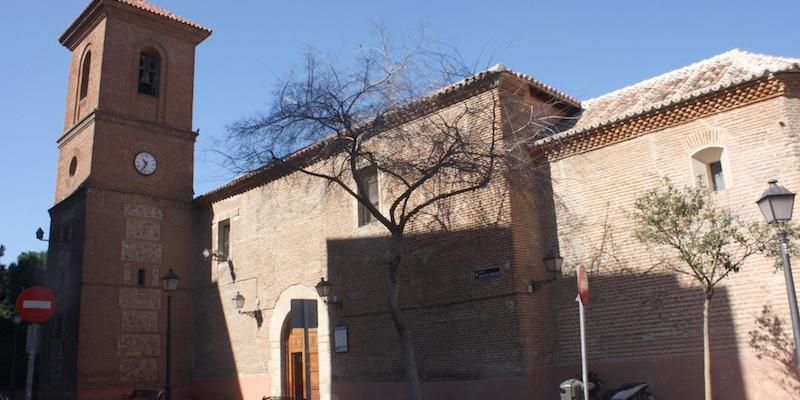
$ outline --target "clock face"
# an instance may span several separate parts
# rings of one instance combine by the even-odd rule
[[[154,156],[147,152],[139,152],[134,159],[134,165],[137,171],[141,174],[146,176],[151,175],[156,172],[157,166],[157,162]]]

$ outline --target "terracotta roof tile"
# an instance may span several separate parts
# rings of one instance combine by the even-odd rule
[[[497,64],[492,67],[449,85],[445,86],[426,95],[421,97],[413,103],[408,105],[409,110],[415,104],[435,100],[439,97],[466,89],[477,83],[484,82],[484,80],[496,78],[502,74],[507,74],[513,77],[533,86],[557,100],[577,109],[580,105],[580,101],[575,98],[525,74],[513,71],[502,64]],[[241,175],[221,186],[207,192],[194,199],[199,203],[216,201],[220,198],[229,197],[223,193],[231,191],[237,193],[258,185],[256,181],[259,177],[280,170],[276,164],[267,164],[257,169]],[[325,138],[320,141],[298,150],[288,157],[303,157],[313,148],[329,138]]]
[[[175,21],[180,22],[198,29],[207,31],[211,31],[209,28],[194,22],[184,17],[179,16],[163,8],[154,5],[145,0],[115,0],[117,1],[152,13]]]
[[[758,54],[736,49],[673,71],[651,78],[635,84],[583,102],[583,112],[572,128],[560,133],[537,141],[536,144],[543,144],[597,128],[694,98],[728,87],[754,80],[777,72],[800,71],[800,59]]]
[[[186,18],[177,15],[167,10],[152,4],[145,0],[92,0],[76,19],[69,25],[59,38],[60,43],[70,48],[75,43],[77,30],[85,23],[101,16],[102,12],[103,6],[107,4],[121,4],[127,7],[135,8],[155,15],[175,21],[203,32],[205,36],[210,34],[211,30]]]

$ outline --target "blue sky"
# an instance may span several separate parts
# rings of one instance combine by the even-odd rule
[[[310,46],[327,53],[345,51],[358,43],[370,42],[373,23],[383,24],[396,36],[425,29],[431,36],[456,46],[467,60],[480,60],[481,68],[497,61],[531,75],[578,98],[587,99],[737,47],[756,52],[800,58],[799,2],[795,0],[777,1],[593,1],[589,2],[525,1],[484,2],[417,0],[393,1],[282,1],[244,0],[228,1],[150,0],[154,3],[212,28],[214,34],[197,49],[194,127],[202,132],[196,147],[195,193],[201,194],[225,182],[232,177],[215,163],[209,150],[211,137],[222,135],[226,125],[267,106],[267,94],[279,76],[300,60],[302,52]],[[7,1],[0,16],[0,37],[4,37],[0,69],[0,118],[0,186],[0,242],[9,248],[1,262],[8,264],[21,252],[47,248],[33,237],[36,227],[49,227],[48,209],[53,205],[55,166],[57,157],[56,138],[62,131],[69,53],[56,40],[89,0]]]

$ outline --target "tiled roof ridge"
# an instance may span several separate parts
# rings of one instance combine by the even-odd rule
[[[74,38],[75,29],[87,21],[89,21],[101,14],[101,5],[105,3],[113,3],[122,4],[128,7],[134,8],[157,16],[175,21],[198,30],[206,32],[206,36],[212,32],[209,28],[194,22],[184,17],[179,16],[163,8],[154,5],[145,0],[92,0],[80,14],[72,22],[59,37],[59,42],[63,45],[70,47],[67,43],[71,42]]]
[[[580,106],[580,100],[526,74],[518,72],[508,68],[503,64],[498,63],[487,69],[475,73],[467,77],[453,83],[445,86],[419,98],[413,102],[423,101],[444,94],[457,90],[477,81],[479,81],[490,76],[506,73],[516,78],[524,81],[552,96],[563,100],[576,106]]]
[[[180,22],[198,29],[210,32],[212,30],[205,26],[173,13],[171,11],[155,5],[145,0],[114,0],[131,6],[175,21]]]
[[[479,82],[505,73],[515,78],[532,85],[538,89],[575,107],[580,107],[580,101],[573,97],[526,74],[513,71],[502,64],[496,64],[491,67],[424,95],[405,106],[400,108],[401,112],[405,108],[413,108],[415,104],[420,104],[471,86]],[[249,180],[254,179],[259,175],[267,173],[277,168],[274,164],[270,163],[234,178],[225,184],[208,191],[193,200],[198,201],[209,201],[214,202],[217,195],[240,185],[246,185]],[[288,157],[301,157],[306,155],[309,150],[329,139],[327,137],[295,151]]]
[[[783,57],[748,51],[740,48],[734,48],[727,51],[692,63],[666,72],[646,79],[595,97],[581,101],[584,108],[589,108],[592,103],[635,88],[645,86],[656,81],[664,79],[696,68],[704,64],[710,64],[721,59],[730,57],[737,54],[760,57],[765,57],[785,61],[792,61],[796,63],[800,63],[800,59],[794,58]]]
[[[729,51],[645,80],[637,83],[582,102],[585,114],[592,111],[592,105],[604,100],[609,100],[616,96],[620,97],[627,92],[635,93],[636,89],[648,87],[659,81],[667,81],[680,75],[694,70],[706,65],[711,66],[715,63],[728,58],[731,62],[726,68],[746,68],[746,74],[732,79],[726,79],[723,72],[716,83],[687,92],[667,97],[657,101],[626,109],[621,112],[583,124],[579,119],[574,128],[537,140],[534,145],[541,145],[546,144],[628,119],[696,98],[727,88],[740,85],[779,72],[800,71],[800,59],[760,54],[735,48]]]

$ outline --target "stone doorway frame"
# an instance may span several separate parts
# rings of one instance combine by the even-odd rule
[[[330,329],[327,305],[318,295],[315,288],[298,284],[286,288],[280,294],[271,313],[269,324],[269,338],[270,354],[269,365],[270,387],[270,396],[282,396],[283,384],[285,374],[283,336],[284,323],[289,315],[291,299],[313,299],[317,301],[318,323],[318,351],[320,400],[331,400],[331,366]]]

